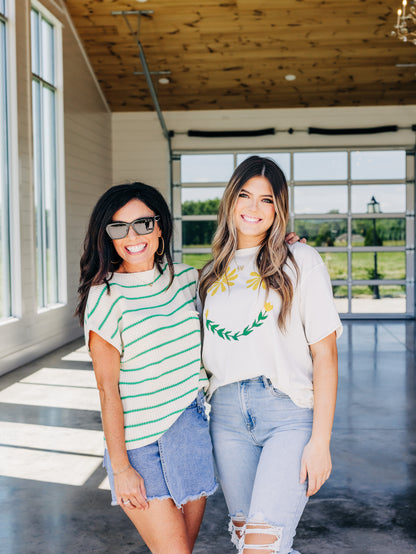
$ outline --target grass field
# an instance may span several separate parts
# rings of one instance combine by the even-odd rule
[[[205,264],[207,262],[213,257],[209,254],[183,254],[183,263],[187,264],[196,268],[197,269],[201,269]]]

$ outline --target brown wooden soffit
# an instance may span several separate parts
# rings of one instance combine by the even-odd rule
[[[153,10],[153,14],[141,17],[140,38],[150,71],[171,70],[169,85],[159,84],[157,75],[152,78],[162,110],[242,109],[416,104],[416,67],[396,67],[396,64],[416,63],[416,46],[402,42],[389,35],[395,24],[399,1],[373,0],[238,0],[233,1],[151,0],[145,3],[121,0],[66,0],[67,6],[112,111],[146,111],[154,109],[145,78],[133,72],[142,71],[135,40],[121,15],[112,15],[112,11]],[[133,29],[137,30],[137,17],[129,16]],[[288,74],[297,76],[292,82],[285,79]]]

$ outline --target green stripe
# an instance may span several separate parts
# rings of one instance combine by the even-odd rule
[[[124,369],[120,367],[120,371],[130,372],[131,371],[139,371],[145,369],[150,366],[157,365],[169,359],[192,350],[200,347],[200,342],[197,342],[199,343],[189,348],[171,355],[167,357],[156,362],[153,362],[145,366],[137,368],[128,369]]]
[[[160,407],[180,399],[187,395],[188,395],[198,390],[199,387],[196,387],[179,396],[169,401],[154,406],[127,411],[124,412],[124,414],[132,413]],[[137,424],[126,426],[124,427],[126,428],[135,427],[147,424],[156,422],[166,418],[173,414],[171,413],[170,413],[166,415],[157,420],[152,421],[144,422]],[[175,413],[177,412],[172,412]]]
[[[151,319],[157,317],[169,317],[176,313],[178,311],[183,308],[187,305],[193,303],[193,300],[188,300],[183,304],[175,310],[168,314],[155,314],[141,320],[130,325],[121,331],[121,335],[122,335],[128,330],[133,327]],[[113,339],[119,330],[118,325],[121,320],[122,320],[122,316],[118,319],[117,324],[117,326],[114,332],[111,336],[112,340]]]
[[[167,427],[159,432],[153,433],[152,434],[141,437],[138,438],[125,440],[126,443],[134,442],[143,440],[156,436],[160,436],[167,431],[170,427]],[[168,417],[183,412],[186,408],[185,409],[176,411],[171,413],[169,416],[165,416]],[[164,419],[166,418],[162,418],[160,419]]]
[[[183,408],[185,409],[178,410],[174,412],[172,412],[168,415],[155,420],[153,420],[149,422],[145,422],[134,425],[127,426],[123,427],[126,429],[129,428],[138,427],[142,425],[144,425],[152,423],[156,423],[162,420],[182,412],[187,408]],[[124,441],[126,442],[130,442],[133,440],[138,440],[146,438],[148,438],[148,436],[146,437],[140,437],[140,439],[131,439]],[[159,434],[160,433],[154,433],[153,435]],[[153,436],[152,435],[148,435],[151,436]]]
[[[149,396],[155,394],[171,389],[184,383],[196,376],[199,375],[199,372],[197,373],[192,374],[181,381],[175,383],[166,387],[162,387],[162,388],[154,391],[126,396],[122,396],[120,397],[123,401],[124,400],[131,398],[136,398],[145,396]],[[169,402],[171,401],[166,401]]]
[[[103,293],[108,289],[105,285],[94,307],[87,317],[89,318],[94,312],[96,309],[102,297]],[[193,270],[195,268],[189,267],[174,276],[175,278],[180,276],[184,274],[189,271]],[[124,288],[134,288],[144,286],[148,286],[146,285],[135,285],[131,286],[119,285],[120,286]],[[119,284],[114,282],[113,283],[109,282],[110,287],[113,285],[117,285]],[[162,275],[161,273],[156,279],[154,282],[156,282]],[[168,264],[166,264],[164,270],[163,268],[163,272],[164,272]],[[147,297],[142,297],[145,298]]]
[[[147,284],[135,285],[124,285],[114,282],[110,282],[109,285],[110,287],[115,285],[119,286],[123,288],[133,288],[147,286]],[[107,287],[105,286],[96,303],[93,309],[88,316],[89,317],[93,314],[99,303],[101,299],[103,292],[107,290]],[[168,264],[166,264],[164,268],[162,270],[162,274],[159,274],[157,278],[153,281],[153,284],[157,282],[162,276]]]
[[[103,295],[106,291],[106,286],[104,286],[94,307],[90,313],[86,315],[87,319],[91,317],[91,316],[94,312],[98,306],[99,303]]]
[[[157,332],[173,328],[183,324],[188,321],[195,320],[199,322],[199,317],[197,316],[191,316],[181,321],[168,326],[162,327],[159,328],[149,332],[147,334],[143,335],[127,344],[124,347],[125,350],[132,345],[137,342]]]
[[[123,334],[128,330],[133,327],[151,319],[157,317],[169,317],[176,313],[178,311],[183,308],[187,305],[194,302],[193,301],[192,299],[187,301],[176,309],[168,314],[155,314],[143,319],[128,326],[124,329],[123,329],[121,333]],[[117,331],[118,329],[117,328],[115,332],[112,336],[112,338]],[[119,322],[122,318],[120,317],[117,323],[119,323]]]
[[[169,288],[167,287],[158,292],[152,295],[145,296],[139,297],[128,297],[121,295],[117,298],[111,306],[106,316],[99,326],[100,330],[110,315],[114,307],[121,299],[132,300],[145,300],[159,295],[164,293]],[[158,306],[152,306],[151,309],[154,309],[166,306],[174,300],[179,292],[193,285],[196,285],[196,281],[193,281],[178,289],[174,296],[167,302]],[[148,305],[141,308],[136,309],[126,310],[122,312],[122,316],[127,313],[140,311],[142,310],[149,309]]]
[[[130,386],[137,385],[144,383],[144,382],[156,380],[164,376],[184,368],[189,366],[190,365],[199,361],[199,357],[194,360],[188,363],[173,369],[160,374],[155,377],[144,379],[140,381],[134,382],[124,382],[120,381],[119,384],[120,385]]]
[[[112,286],[118,286],[122,288],[136,288],[148,286],[151,283],[147,283],[132,285],[124,285],[117,282],[110,282],[109,285]],[[159,273],[152,283],[152,285],[158,281],[163,275],[168,265],[166,262],[164,269],[163,267],[162,269],[162,273]]]
[[[118,327],[121,320],[122,320],[122,316],[121,315],[117,321],[116,328],[114,332],[111,336],[111,339],[113,339],[118,332],[119,331],[119,327]]]
[[[140,311],[147,309],[152,309],[152,310],[166,306],[172,302],[180,292],[192,286],[192,285],[196,285],[196,281],[192,281],[177,290],[173,297],[167,302],[163,304],[156,306],[146,306],[141,308],[133,309],[126,310],[122,312],[122,315],[133,312]],[[136,299],[140,299],[138,300],[146,298],[148,297],[144,297],[140,298],[140,297]],[[144,321],[148,318],[146,318],[142,321]]]
[[[123,360],[123,363],[128,363],[137,358],[148,353],[149,352],[154,351],[162,347],[172,343],[177,342],[196,333],[200,334],[200,329],[196,329],[192,331],[174,339],[159,344],[139,353],[131,358],[127,360]]]
[[[158,433],[155,433],[142,437],[135,439],[133,439],[125,440],[125,443],[135,442],[143,440],[156,436],[160,436],[164,433],[169,429],[169,427]]]

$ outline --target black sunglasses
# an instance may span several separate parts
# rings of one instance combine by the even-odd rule
[[[154,229],[155,221],[160,221],[160,216],[151,216],[138,219],[130,223],[124,222],[115,222],[111,223],[106,226],[106,231],[110,238],[114,240],[125,238],[128,234],[131,226],[137,235],[144,235],[152,233]]]

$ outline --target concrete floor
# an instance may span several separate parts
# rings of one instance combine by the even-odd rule
[[[102,443],[98,398],[90,365],[80,340],[0,378],[0,553],[5,554],[41,554],[104,553],[139,554],[149,551],[119,508],[110,507],[109,495],[101,462]],[[340,361],[340,385],[332,447],[334,468],[331,478],[320,492],[309,502],[298,529],[295,546],[302,554],[368,553],[387,554],[416,553],[416,407],[415,322],[347,322],[339,343]],[[235,552],[229,541],[227,530],[228,519],[223,498],[220,492],[210,498],[194,554],[226,554]]]

